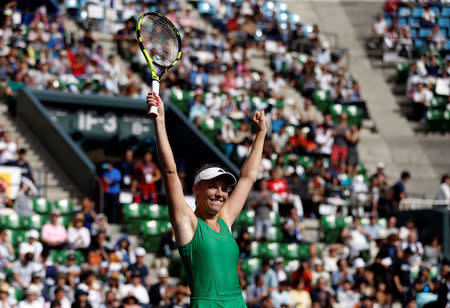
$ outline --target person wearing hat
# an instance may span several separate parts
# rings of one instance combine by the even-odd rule
[[[72,305],[71,307],[74,308],[92,308],[92,305],[89,303],[88,298],[89,293],[86,291],[82,289],[78,289],[75,294],[75,301]]]
[[[13,297],[9,295],[9,293],[10,287],[8,283],[4,282],[3,281],[0,285],[0,307],[5,308],[15,307],[17,304],[17,300]]]
[[[65,280],[68,282],[66,283],[72,287],[76,287],[74,286],[79,283],[79,278],[81,273],[81,269],[79,265],[77,265],[76,257],[75,253],[71,252],[67,254],[67,258],[65,264],[62,264],[58,266],[58,271],[62,274],[66,275]],[[70,295],[72,294],[66,290],[67,294]]]
[[[141,276],[140,271],[136,270],[131,272],[130,277],[129,284],[125,285],[121,288],[120,289],[120,293],[123,294],[123,297],[126,298],[127,294],[131,292],[133,293],[137,300],[140,305],[148,305],[150,302],[149,293],[146,288],[141,282]]]
[[[28,241],[26,242],[22,242],[19,246],[19,255],[21,259],[23,258],[25,254],[29,252],[33,253],[34,257],[34,261],[40,261],[41,259],[41,254],[43,250],[43,248],[42,244],[38,241],[39,237],[39,232],[34,229],[27,231],[26,236],[28,237]]]
[[[331,278],[330,273],[324,270],[323,267],[323,261],[319,258],[314,261],[314,269],[312,273],[312,283],[315,284],[316,284],[317,280],[322,277],[323,278],[326,280],[327,284],[329,284],[331,280]]]
[[[53,209],[50,214],[50,223],[46,223],[42,228],[41,233],[41,239],[44,244],[45,248],[58,249],[62,249],[65,247],[68,237],[66,229],[64,226],[58,224],[58,220],[61,215],[60,211],[56,209]]]
[[[40,295],[41,291],[38,286],[32,284],[27,288],[26,289],[25,294],[25,298],[21,301],[19,303],[17,307],[20,308],[42,308],[44,304],[44,302],[41,296]]]
[[[145,286],[147,286],[147,283],[148,269],[144,263],[144,257],[146,254],[145,248],[141,247],[137,247],[135,250],[136,262],[128,266],[127,277],[131,279],[131,273],[138,271],[141,279],[141,283]]]
[[[168,304],[168,300],[169,296],[168,296],[172,291],[172,287],[168,283],[169,274],[166,268],[163,267],[158,270],[158,276],[159,282],[151,286],[149,290],[150,301],[152,306],[164,306]]]
[[[230,173],[219,166],[213,165],[203,165],[195,175],[193,188],[196,201],[196,208],[194,213],[186,202],[180,180],[177,173],[177,168],[165,128],[164,104],[159,96],[152,92],[147,95],[147,108],[158,106],[158,116],[153,119],[155,126],[159,159],[161,163],[165,189],[169,205],[169,212],[181,258],[187,273],[191,293],[191,307],[216,306],[219,300],[222,307],[246,307],[239,283],[238,268],[239,249],[232,235],[231,230],[232,225],[240,213],[257,177],[260,167],[265,136],[267,131],[264,111],[256,111],[252,117],[256,132],[251,152],[242,167],[239,181]],[[233,185],[236,185],[232,194],[230,192]]]
[[[84,216],[82,213],[78,213],[72,218],[73,226],[68,228],[68,242],[70,249],[86,249],[90,246],[91,236],[89,231],[84,225]]]

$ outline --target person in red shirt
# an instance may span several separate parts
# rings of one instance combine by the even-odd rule
[[[392,17],[396,16],[398,9],[398,1],[396,0],[386,0],[384,3],[384,12],[388,14]]]
[[[302,202],[299,196],[295,194],[290,193],[287,180],[279,176],[279,172],[276,168],[271,171],[271,177],[268,183],[269,190],[273,192],[272,199],[277,202],[280,206],[287,203],[292,203],[297,210],[298,215],[303,218],[303,209]]]
[[[151,152],[147,151],[144,155],[143,160],[137,163],[135,167],[135,171],[139,192],[135,197],[135,202],[141,203],[145,202],[154,203],[158,203],[158,197],[156,189],[155,183],[161,179],[161,174],[160,170],[157,165],[153,161],[153,156]]]

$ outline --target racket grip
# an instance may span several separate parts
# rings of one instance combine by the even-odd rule
[[[159,81],[155,80],[152,80],[152,91],[158,95],[159,95],[159,88],[160,84]],[[150,108],[149,115],[152,118],[156,118],[158,115],[158,110],[157,106],[153,106]]]

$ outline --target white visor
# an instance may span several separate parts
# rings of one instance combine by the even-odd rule
[[[194,181],[194,184],[196,184],[203,180],[208,180],[213,179],[220,176],[223,176],[227,178],[227,181],[230,186],[234,186],[236,183],[236,179],[231,173],[227,172],[221,168],[217,167],[212,167],[201,171],[196,177]]]

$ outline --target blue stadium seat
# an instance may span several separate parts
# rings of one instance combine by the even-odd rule
[[[446,18],[439,18],[438,20],[438,24],[440,28],[450,28],[450,20],[447,16]]]
[[[440,29],[440,32],[445,36],[443,37],[448,37],[447,34],[447,30],[445,29]]]
[[[411,29],[410,30],[411,34],[413,38],[413,39],[417,38],[417,30],[413,28]]]
[[[406,17],[411,16],[412,10],[411,12],[411,8],[407,7],[400,7],[398,11],[398,16],[401,17]]]
[[[289,22],[294,25],[298,24],[300,21],[300,16],[297,14],[290,13],[289,16]]]
[[[442,9],[441,15],[439,16],[446,17],[450,17],[450,6],[444,6]]]
[[[429,36],[431,32],[431,29],[429,28],[421,28],[419,31],[419,37],[421,38],[425,38]]]
[[[439,8],[434,6],[432,8],[431,6],[431,11],[432,11],[434,12],[436,17],[440,16]]]
[[[418,49],[425,49],[427,46],[426,42],[423,40],[419,39],[415,39],[414,42],[414,47]]]
[[[78,9],[79,7],[79,1],[77,0],[65,0],[64,4],[67,10],[68,9]]]
[[[277,13],[276,17],[278,21],[280,24],[283,23],[287,23],[289,20],[289,14],[286,12],[279,12],[281,13]]]
[[[286,3],[282,2],[275,2],[275,6],[278,12],[287,12],[287,7]]]
[[[415,18],[411,17],[410,19],[409,17],[408,23],[411,28],[419,28],[420,26],[420,18]]]
[[[389,26],[391,26],[393,22],[391,17],[385,17],[384,19],[388,25]]]
[[[413,10],[413,17],[420,18],[421,18],[422,14],[423,14],[424,8],[420,6],[415,6]]]
[[[208,3],[203,1],[200,1],[198,5],[198,10],[200,14],[210,15],[214,15],[215,13],[216,8]]]
[[[407,25],[407,19],[405,18],[399,18],[398,20],[398,24],[401,26],[403,26]]]
[[[446,42],[445,46],[445,50],[449,51],[450,49],[450,39],[447,39]]]

